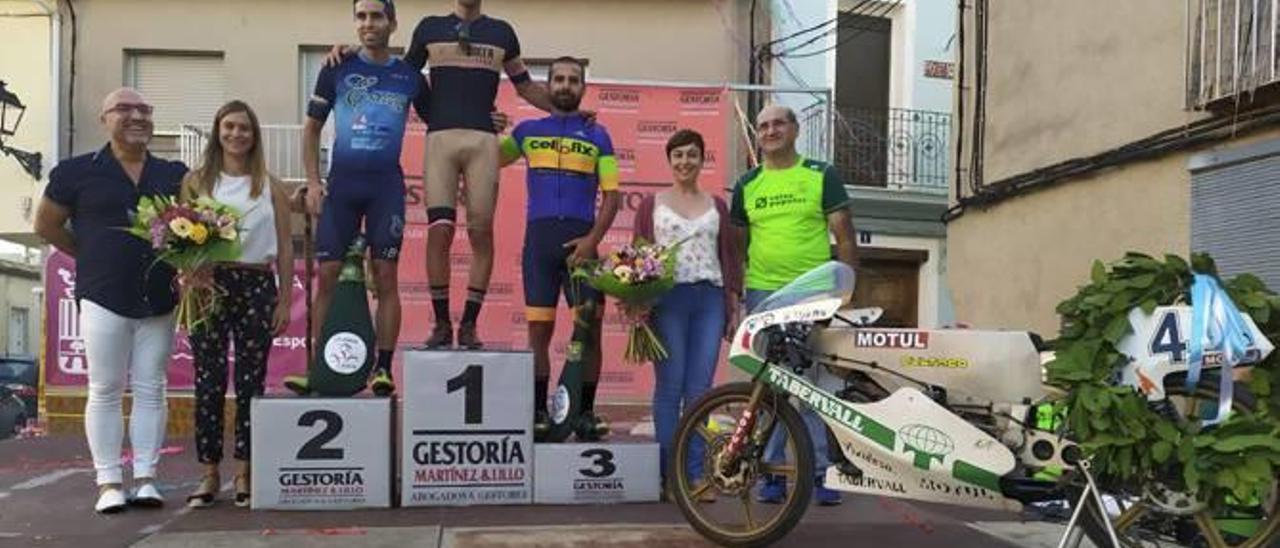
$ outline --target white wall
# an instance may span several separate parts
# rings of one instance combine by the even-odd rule
[[[833,88],[835,79],[835,58],[834,51],[827,54],[800,59],[776,58],[771,61],[772,86],[784,87]],[[771,0],[772,26],[771,33],[774,39],[781,38],[832,19],[836,12],[837,0]],[[773,99],[800,112],[818,100],[812,96],[797,94],[782,94]],[[836,33],[832,33],[806,47],[803,51],[813,51],[833,47],[836,43]],[[798,45],[825,32],[824,29],[806,34],[773,46],[776,52],[782,47]]]
[[[50,14],[54,1],[0,0],[0,37],[4,37],[4,47],[0,47],[0,80],[6,81],[8,91],[18,96],[27,109],[15,135],[4,139],[7,146],[29,152],[43,154],[41,180],[57,160],[55,94],[53,51],[54,17]],[[34,198],[39,196],[44,183],[29,175],[13,157],[0,154],[0,238],[10,238],[32,243],[31,222],[34,211]]]
[[[949,0],[914,0],[909,2],[914,14],[912,21],[914,32],[911,56],[913,76],[910,108],[935,111],[948,112],[952,110],[954,81],[924,77],[925,61],[938,61],[955,62],[958,57],[958,41],[956,37],[956,17],[957,3]]]

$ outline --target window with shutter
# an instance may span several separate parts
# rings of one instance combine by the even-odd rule
[[[1280,39],[1280,0],[1186,0],[1188,22],[1186,75],[1187,79],[1187,103],[1190,108],[1209,109],[1234,103],[1237,98],[1252,102],[1256,91],[1280,85],[1280,56],[1276,46]]]
[[[1228,150],[1208,152],[1194,156],[1190,163],[1192,184],[1191,193],[1191,245],[1193,252],[1210,252],[1224,278],[1252,272],[1273,289],[1280,288],[1280,238],[1280,217],[1270,213],[1280,207],[1280,185],[1274,184],[1280,176],[1280,139]]]
[[[299,80],[300,85],[298,119],[299,123],[305,122],[308,102],[314,93],[315,85],[326,58],[330,51],[332,46],[323,46],[305,45],[299,47]],[[391,46],[390,50],[393,55],[403,55],[403,48]]]
[[[128,51],[126,55],[126,84],[139,90],[155,108],[154,120],[156,133],[176,132],[185,124],[205,128],[210,125],[216,112],[227,100],[227,77],[222,52],[158,52]]]

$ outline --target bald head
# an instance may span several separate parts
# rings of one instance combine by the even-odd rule
[[[133,88],[127,87],[121,87],[111,92],[104,98],[100,114],[105,114],[120,104],[147,104],[144,98],[140,92]]]
[[[799,125],[794,111],[788,107],[780,105],[768,105],[762,109],[757,116],[756,125],[758,143],[766,156],[776,155],[782,158],[788,158],[795,154],[795,145],[799,131]]]
[[[789,107],[783,105],[771,104],[764,107],[757,116],[757,124],[767,120],[783,120],[798,125],[798,120],[794,111]]]
[[[104,98],[100,115],[101,121],[115,148],[120,149],[144,149],[151,139],[153,131],[152,113],[154,109],[136,89],[125,87],[111,92]]]

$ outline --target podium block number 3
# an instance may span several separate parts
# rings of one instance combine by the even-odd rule
[[[613,461],[614,455],[611,451],[601,448],[597,448],[582,452],[580,456],[584,458],[592,459],[590,468],[585,468],[578,470],[582,475],[589,478],[602,478],[611,476],[616,472],[617,468]]]
[[[311,427],[319,423],[324,423],[324,428],[316,435],[302,446],[297,454],[297,460],[342,460],[344,456],[344,449],[340,447],[323,447],[337,437],[343,429],[343,419],[339,414],[328,410],[313,410],[300,415],[297,426]]]
[[[465,389],[464,396],[465,424],[482,424],[483,396],[483,367],[479,365],[470,365],[459,375],[447,381],[447,393],[453,393],[461,389]]]

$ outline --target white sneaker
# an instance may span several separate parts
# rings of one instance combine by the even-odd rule
[[[123,491],[118,488],[109,488],[101,491],[100,495],[95,505],[95,511],[104,514],[112,514],[121,512],[126,509],[126,499]]]
[[[146,483],[134,489],[133,493],[129,498],[129,502],[134,505],[144,507],[162,507],[165,500],[153,483]]]

